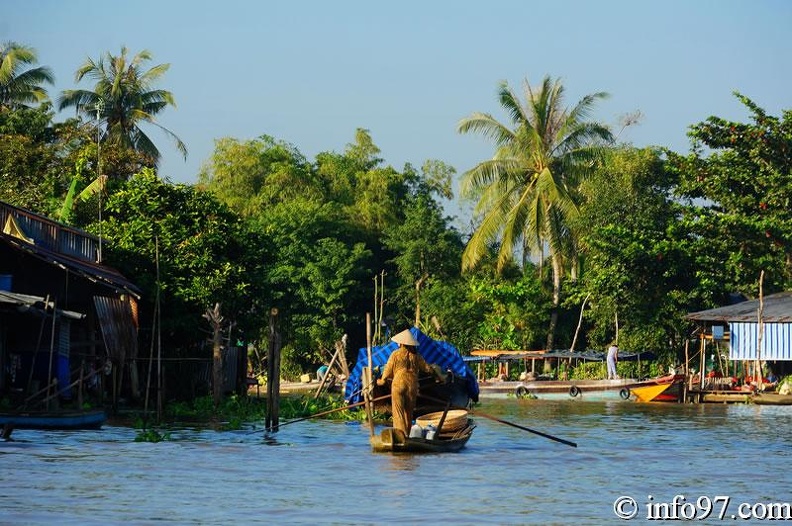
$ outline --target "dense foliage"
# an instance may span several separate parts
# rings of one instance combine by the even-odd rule
[[[168,306],[162,321],[164,352],[172,358],[199,350],[210,329],[201,314],[219,302],[226,337],[266,347],[270,309],[277,306],[284,349],[284,369],[291,377],[325,362],[344,333],[349,337],[348,359],[366,342],[365,314],[377,311],[392,332],[416,324],[429,335],[450,340],[466,352],[473,348],[532,349],[546,347],[548,331],[556,348],[601,348],[617,338],[625,350],[651,350],[674,359],[691,329],[683,316],[690,311],[721,304],[731,292],[757,295],[759,273],[765,270],[765,294],[792,287],[792,187],[792,112],[773,118],[748,98],[737,94],[750,113],[751,123],[729,122],[714,116],[689,128],[694,151],[684,155],[661,149],[610,143],[608,128],[585,120],[588,108],[604,94],[594,94],[568,110],[561,105],[561,85],[548,77],[538,90],[528,90],[524,104],[503,84],[499,101],[512,111],[513,127],[503,126],[487,114],[474,114],[460,124],[460,131],[480,131],[497,140],[494,156],[465,174],[468,185],[482,205],[479,227],[473,237],[454,229],[442,206],[450,199],[456,169],[436,159],[398,168],[386,164],[369,130],[359,129],[343,152],[325,151],[308,160],[297,147],[266,135],[250,140],[219,138],[195,185],[173,184],[156,171],[153,152],[134,129],[126,139],[115,137],[113,108],[106,106],[99,122],[92,104],[115,96],[108,81],[121,71],[159,81],[163,68],[146,73],[131,67],[150,58],[147,53],[126,61],[124,49],[121,56],[83,65],[77,78],[91,74],[98,80],[92,92],[68,91],[61,103],[83,108],[78,118],[57,122],[39,87],[49,78],[26,84],[32,91],[0,107],[0,199],[69,222],[103,236],[107,244],[105,259],[142,288],[141,341],[147,346],[157,304]],[[173,103],[170,94],[144,83],[127,86],[149,96],[151,115]],[[7,100],[9,75],[0,77]]]

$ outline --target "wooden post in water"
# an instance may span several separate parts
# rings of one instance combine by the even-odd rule
[[[756,358],[754,380],[757,384],[756,387],[758,391],[763,391],[763,375],[761,363],[761,353],[764,327],[763,320],[764,301],[763,294],[763,284],[764,270],[762,270],[760,274],[759,287],[759,303],[758,314],[757,333]]]
[[[280,349],[280,337],[277,331],[277,324],[278,308],[272,308],[270,313],[269,328],[269,341],[267,371],[267,408],[265,420],[265,427],[267,431],[277,432],[279,419]]]
[[[689,338],[685,338],[685,354],[684,377],[685,379],[683,384],[682,401],[687,403],[688,397],[689,377],[690,379],[689,370]]]

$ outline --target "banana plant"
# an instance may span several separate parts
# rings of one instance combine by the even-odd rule
[[[72,211],[76,202],[85,201],[104,190],[107,178],[107,175],[100,175],[81,191],[77,194],[77,188],[82,178],[82,174],[86,161],[85,157],[81,156],[77,161],[75,165],[75,174],[72,180],[59,215],[59,220],[64,223],[69,224],[71,220]]]

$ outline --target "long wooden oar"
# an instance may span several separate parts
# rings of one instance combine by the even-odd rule
[[[370,401],[362,401],[357,403],[352,404],[342,407],[326,411],[303,417],[282,423],[278,424],[280,427],[291,424],[327,415],[336,412],[360,406],[365,404]],[[387,399],[392,395],[388,394],[370,400],[371,403]]]
[[[478,415],[503,424],[519,429],[559,442],[572,447],[577,447],[576,443],[538,431],[514,423],[477,411],[472,414]]]
[[[488,414],[477,411],[473,411],[472,414],[476,415],[519,429],[529,432],[572,447],[577,447],[577,443],[538,431],[531,429],[527,427],[504,420]],[[424,396],[424,398],[433,401],[443,403],[443,401],[432,397]],[[466,410],[466,408],[455,406],[454,409],[459,409]]]

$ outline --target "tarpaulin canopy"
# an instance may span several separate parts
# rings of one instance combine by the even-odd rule
[[[471,399],[478,400],[479,388],[475,375],[454,346],[447,342],[433,339],[423,334],[418,328],[414,327],[409,330],[419,343],[417,350],[428,364],[436,364],[444,371],[451,371],[455,376],[464,380],[468,395]],[[344,396],[346,401],[350,404],[362,401],[362,380],[363,368],[368,365],[368,355],[366,347],[359,350],[357,361],[347,380]],[[372,358],[373,368],[384,368],[389,357],[399,346],[396,342],[391,341],[386,345],[372,347]]]

